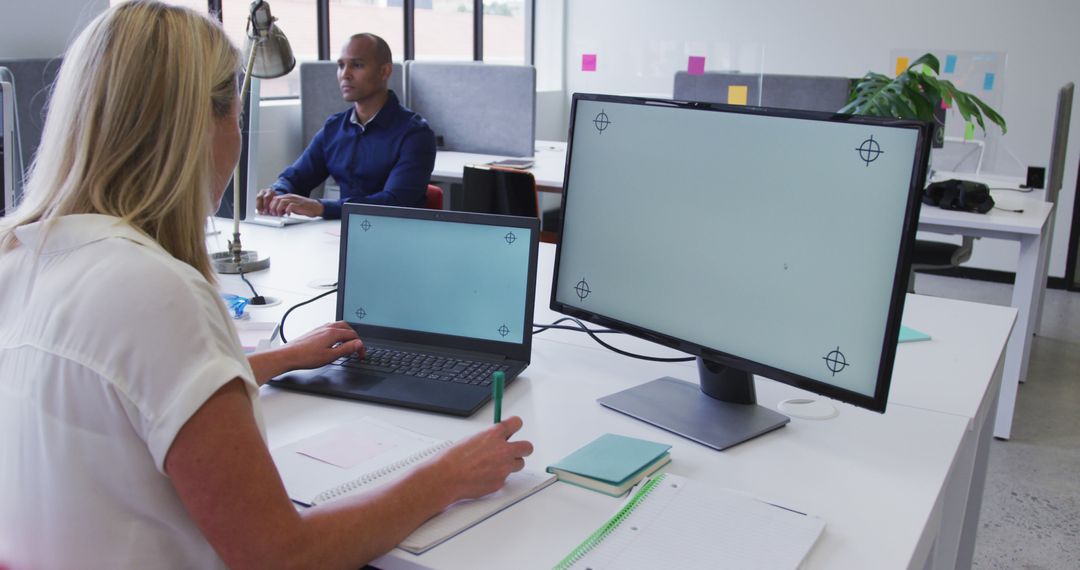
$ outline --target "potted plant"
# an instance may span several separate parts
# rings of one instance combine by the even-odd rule
[[[939,140],[940,124],[935,118],[935,110],[955,105],[965,122],[978,124],[984,132],[986,128],[984,117],[1000,127],[1003,134],[1007,131],[1004,118],[991,107],[974,95],[962,91],[949,81],[938,77],[940,68],[939,60],[933,54],[927,53],[912,62],[907,69],[894,78],[878,73],[870,72],[854,82],[849,102],[838,112],[862,115],[915,119],[931,122],[938,126],[935,140]]]

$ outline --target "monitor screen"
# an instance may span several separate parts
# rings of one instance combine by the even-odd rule
[[[523,344],[526,327],[531,324],[531,311],[527,311],[531,245],[535,241],[527,228],[485,223],[471,223],[365,212],[348,214],[349,229],[343,251],[342,318],[352,324],[516,344]]]
[[[929,149],[929,124],[810,112],[579,94],[574,95],[566,170],[563,219],[552,293],[552,308],[650,339],[747,373],[758,374],[877,411],[884,411],[907,280],[906,251],[913,239]]]

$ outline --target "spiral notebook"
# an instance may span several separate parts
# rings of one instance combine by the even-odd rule
[[[603,525],[556,565],[555,569],[587,568],[593,570],[616,569],[691,568],[796,569],[820,536],[825,525],[822,519],[779,507],[733,491],[713,487],[672,474],[663,474],[649,480]]]
[[[290,498],[301,505],[312,506],[357,493],[365,492],[396,480],[417,464],[430,458],[454,442],[428,437],[382,421],[365,417],[276,449],[271,453]],[[418,554],[430,549],[531,495],[555,481],[556,477],[523,471],[509,475],[503,488],[496,492],[476,499],[459,501],[422,525],[398,546],[404,550]]]

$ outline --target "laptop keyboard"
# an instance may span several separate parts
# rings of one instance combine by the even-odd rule
[[[355,354],[337,359],[333,364],[344,367],[382,373],[393,373],[434,380],[486,386],[491,384],[491,375],[496,371],[507,372],[509,365],[479,361],[464,360],[451,357],[412,352],[376,347],[368,347],[364,359],[357,358]]]

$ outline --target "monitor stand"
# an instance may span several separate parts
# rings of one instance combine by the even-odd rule
[[[669,377],[663,377],[635,387],[600,398],[598,402],[602,405],[715,449],[723,450],[783,426],[790,421],[788,417],[756,404],[756,396],[752,373],[698,358],[700,385]]]

